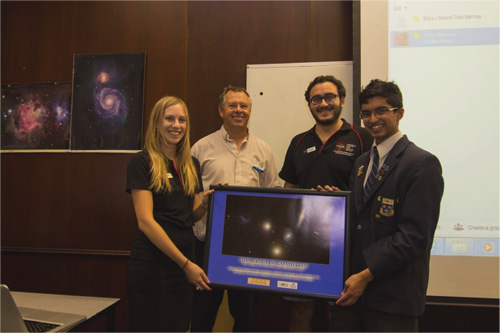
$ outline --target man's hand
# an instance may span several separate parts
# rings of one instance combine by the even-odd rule
[[[346,280],[345,285],[340,298],[336,301],[336,305],[345,306],[349,306],[354,304],[363,293],[368,283],[374,279],[374,278],[369,269],[367,268],[359,273],[352,275]]]
[[[332,185],[325,185],[324,187],[320,185],[318,185],[316,189],[316,190],[321,191],[326,191],[330,192],[341,191],[339,188]]]

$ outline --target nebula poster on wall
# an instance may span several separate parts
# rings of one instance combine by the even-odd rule
[[[3,152],[24,152],[33,151],[37,152],[56,151],[67,152],[69,148],[71,103],[71,82],[22,84],[2,85],[1,92],[1,148]]]
[[[145,69],[145,53],[136,53],[132,54],[110,54],[74,55],[73,92],[71,134],[70,146],[72,151],[135,151],[141,149],[144,77]]]

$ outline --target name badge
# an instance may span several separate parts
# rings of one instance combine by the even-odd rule
[[[171,173],[167,173],[167,177],[170,179],[173,178],[172,174]]]
[[[316,147],[314,146],[309,148],[306,150],[306,153],[310,153],[315,151],[316,149]]]

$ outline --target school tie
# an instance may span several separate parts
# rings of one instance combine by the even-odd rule
[[[376,176],[378,172],[379,160],[379,156],[378,152],[377,147],[373,147],[373,159],[372,168],[364,187],[364,201],[366,202],[370,193],[370,189],[372,188],[376,178]]]

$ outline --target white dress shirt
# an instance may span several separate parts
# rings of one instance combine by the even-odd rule
[[[193,145],[190,153],[200,161],[203,185],[205,191],[209,189],[210,185],[221,183],[227,183],[231,185],[263,187],[282,187],[271,148],[268,144],[249,132],[239,150],[234,141],[230,139],[228,134],[222,125],[221,129],[201,139]],[[200,221],[195,224],[194,231],[198,239],[204,240],[205,236],[206,222],[206,214]]]
[[[379,165],[378,170],[382,167],[389,153],[397,142],[403,137],[402,131],[399,131],[389,138],[383,141],[381,144],[377,145],[375,140],[372,147],[377,147],[378,152],[379,156]],[[368,176],[371,172],[373,163],[373,149],[371,149],[370,156],[370,160],[365,177],[364,184],[365,186]]]

